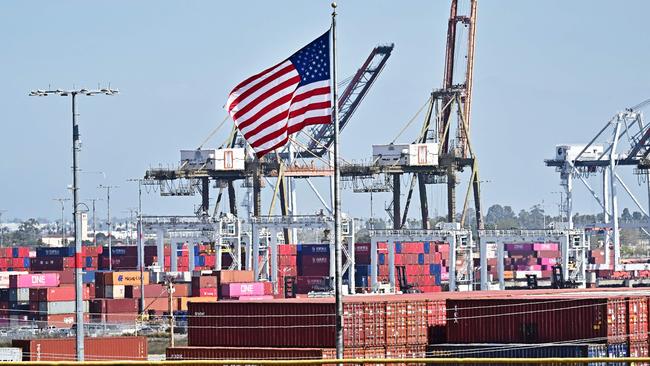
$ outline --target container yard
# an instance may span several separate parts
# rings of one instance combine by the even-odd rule
[[[644,27],[650,3],[577,2],[564,4],[515,2],[487,3],[471,0],[399,4],[380,0],[371,3],[241,2],[174,4],[133,3],[127,10],[82,3],[30,6],[11,1],[1,6],[0,34],[8,34],[4,116],[0,141],[5,186],[0,192],[0,362],[66,365],[95,361],[144,365],[203,364],[210,360],[225,364],[404,365],[650,365],[650,127],[643,116],[650,103],[641,86],[648,85]],[[83,82],[102,80],[94,89]],[[70,117],[72,130],[60,127]]]

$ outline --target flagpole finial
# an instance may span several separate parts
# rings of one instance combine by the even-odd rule
[[[332,2],[331,5],[331,7],[335,9],[337,6],[336,2]]]

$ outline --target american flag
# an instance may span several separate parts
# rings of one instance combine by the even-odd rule
[[[286,144],[290,135],[299,131],[309,125],[331,123],[330,62],[329,43],[330,31],[328,31],[295,53],[287,59],[243,81],[234,88],[229,95],[226,108],[240,131],[256,153],[260,157]]]

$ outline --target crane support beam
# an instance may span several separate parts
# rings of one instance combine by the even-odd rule
[[[401,225],[400,218],[401,218],[400,199],[401,194],[400,189],[400,180],[401,174],[393,174],[393,228],[397,230],[401,229]]]

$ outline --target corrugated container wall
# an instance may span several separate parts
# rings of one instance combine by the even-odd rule
[[[142,360],[146,361],[148,356],[147,337],[107,337],[105,338],[85,338],[85,354],[86,360],[92,360],[96,361],[107,360]],[[50,339],[12,340],[12,346],[21,348],[23,353],[23,361],[71,361],[76,359],[76,342],[74,338],[54,338]]]
[[[495,299],[448,299],[447,304],[447,343],[532,343],[555,342],[582,339],[600,339],[611,343],[624,342],[627,334],[626,307],[626,300],[622,298],[542,299],[511,300]]]

